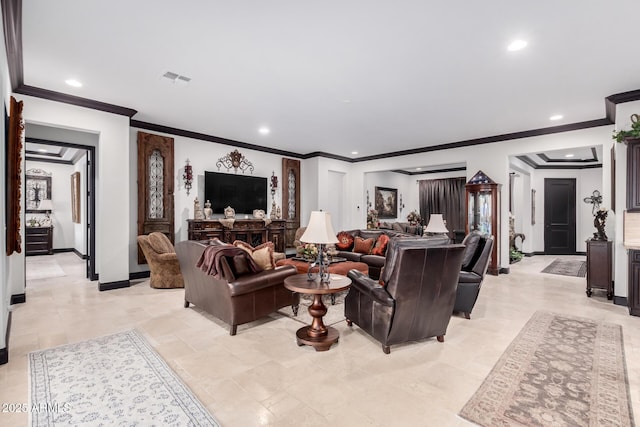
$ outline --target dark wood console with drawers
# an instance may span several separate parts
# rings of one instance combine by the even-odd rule
[[[227,243],[232,243],[236,240],[240,240],[248,243],[255,247],[265,242],[270,241],[274,243],[275,251],[280,252],[285,252],[285,220],[276,220],[266,221],[258,219],[236,219],[230,226],[226,226],[217,219],[207,220],[202,220],[188,219],[188,240],[207,240],[215,238]]]
[[[52,243],[52,239],[53,227],[25,227],[25,231],[26,249],[25,254],[26,256],[35,255],[49,255],[53,254]]]

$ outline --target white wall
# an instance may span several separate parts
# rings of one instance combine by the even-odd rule
[[[26,121],[56,127],[65,127],[99,134],[96,156],[97,187],[96,192],[96,263],[100,283],[110,283],[129,280],[129,252],[123,249],[130,245],[129,229],[136,224],[130,222],[128,194],[130,190],[130,168],[126,167],[129,163],[129,118],[127,117],[23,95],[15,95],[25,101],[24,116]]]
[[[88,179],[86,171],[87,171],[87,154],[85,153],[74,165],[73,172],[80,172],[80,223],[72,223],[74,231],[74,238],[73,247],[80,255],[87,255],[87,230],[87,187]]]
[[[393,188],[397,189],[398,201],[397,199],[398,206],[397,217],[391,218],[380,218],[380,222],[405,222],[409,212],[413,210],[419,211],[418,188],[415,177],[399,173],[386,171],[384,172],[373,172],[365,174],[365,190],[369,192],[369,199],[371,204],[371,208],[375,210],[375,187]],[[401,198],[404,205],[404,209],[400,204],[400,198]],[[366,209],[365,211],[364,221],[366,225]]]
[[[51,189],[53,209],[50,217],[51,217],[53,227],[53,249],[67,249],[75,247],[75,229],[71,215],[71,198],[70,177],[74,170],[74,166],[65,164],[33,161],[26,161],[26,171],[33,168],[41,169],[46,172],[51,174]],[[46,215],[38,213],[29,213],[25,215],[27,219],[34,217],[39,220],[44,219]]]
[[[586,240],[592,237],[595,230],[593,223],[592,206],[584,203],[583,199],[592,195],[593,191],[596,190],[603,194],[602,181],[602,170],[599,168],[595,169],[567,170],[545,170],[541,169],[537,170],[532,181],[532,186],[536,191],[536,222],[533,227],[533,236],[532,240],[534,252],[544,252],[544,180],[547,178],[576,178],[576,251],[581,252],[586,252]]]

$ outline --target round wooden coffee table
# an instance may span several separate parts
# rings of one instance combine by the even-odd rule
[[[301,293],[313,295],[313,302],[308,310],[313,319],[312,324],[301,328],[296,332],[297,343],[299,346],[306,345],[313,346],[316,351],[327,351],[333,343],[337,342],[339,338],[339,333],[336,328],[324,326],[323,317],[327,312],[327,308],[322,301],[322,295],[333,294],[343,291],[349,288],[352,280],[345,276],[334,274],[330,274],[330,283],[321,283],[318,278],[310,280],[307,274],[298,274],[286,278],[284,282],[284,286],[291,291]]]

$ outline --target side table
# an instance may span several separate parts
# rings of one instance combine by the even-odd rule
[[[322,283],[317,277],[311,281],[306,274],[297,274],[286,278],[284,282],[284,286],[291,291],[301,293],[313,295],[313,302],[308,310],[313,319],[312,324],[301,328],[296,332],[297,343],[299,346],[306,345],[313,346],[316,351],[326,351],[330,349],[331,345],[338,341],[339,337],[339,333],[336,328],[324,326],[323,317],[327,312],[327,308],[322,301],[322,295],[331,295],[345,290],[349,288],[352,280],[345,276],[334,274],[330,274],[330,283]]]
[[[612,284],[612,241],[607,241],[587,240],[587,280],[586,293],[589,298],[592,294],[592,289],[602,289],[606,290],[607,299],[612,300],[614,292]]]

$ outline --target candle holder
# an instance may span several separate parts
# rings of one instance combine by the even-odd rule
[[[190,194],[190,190],[192,187],[193,178],[192,169],[189,159],[186,159],[186,164],[184,168],[183,181],[184,179],[184,185],[188,195]]]

